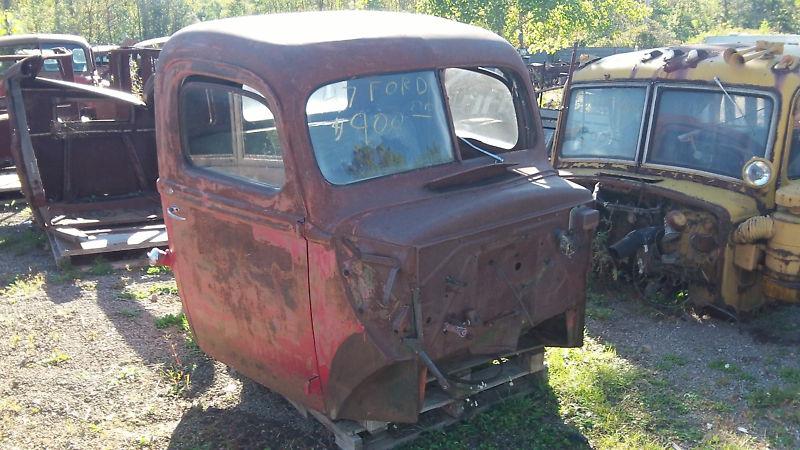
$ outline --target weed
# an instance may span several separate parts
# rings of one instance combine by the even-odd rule
[[[156,328],[160,329],[164,329],[172,326],[183,327],[185,317],[184,313],[176,314],[168,314],[155,319],[155,324]]]
[[[188,392],[191,386],[191,370],[177,365],[172,365],[162,370],[162,375],[169,385],[169,394],[176,396],[181,396]]]
[[[59,266],[59,272],[53,273],[48,273],[48,280],[58,284],[61,284],[73,281],[79,279],[81,274],[79,270],[73,266],[71,262],[67,260],[60,263]]]
[[[126,288],[117,294],[117,298],[125,300],[145,300],[150,298],[153,296],[178,296],[178,289],[174,280],[168,282],[156,283],[146,288]]]
[[[172,271],[170,267],[166,266],[149,266],[144,269],[146,274],[149,275],[155,275],[168,274],[172,273]]]
[[[133,318],[140,317],[142,313],[142,311],[141,310],[129,309],[124,309],[122,310],[117,313],[121,316],[129,318]]]
[[[603,219],[601,226],[596,233],[592,243],[592,264],[591,275],[593,279],[601,283],[606,283],[610,280],[613,281],[618,281],[622,273],[617,266],[616,262],[608,251],[609,243],[609,230],[611,226],[611,222],[607,219]]]
[[[0,289],[0,296],[7,297],[29,297],[39,292],[45,283],[45,276],[41,273],[37,273],[35,274],[18,275],[4,288]]]
[[[114,268],[112,266],[108,261],[101,257],[98,257],[93,260],[91,267],[87,271],[88,274],[95,276],[101,276],[108,275],[114,272]]]
[[[135,291],[130,290],[126,288],[121,291],[117,293],[117,299],[120,300],[136,300],[140,298],[137,296]]]
[[[19,256],[44,247],[46,240],[46,236],[37,229],[30,228],[11,234],[0,236],[0,249],[11,253],[17,256]]]
[[[46,365],[58,365],[62,363],[71,359],[69,355],[59,349],[55,349],[48,358],[45,359],[41,362]]]
[[[723,360],[714,360],[709,363],[708,367],[722,372],[728,375],[736,378],[742,381],[754,381],[755,379],[753,376],[734,364],[726,362]]]
[[[117,380],[128,382],[132,382],[138,380],[139,376],[139,372],[136,367],[130,366],[126,366],[121,368],[117,374]]]
[[[662,359],[656,364],[656,368],[663,371],[667,371],[680,366],[684,366],[689,362],[685,357],[675,354],[667,354],[662,357]]]
[[[613,316],[614,310],[607,306],[607,300],[605,296],[593,291],[589,291],[587,294],[586,315],[590,318],[603,321],[611,319]]]
[[[785,405],[794,404],[800,407],[800,386],[793,386],[788,388],[780,387],[773,387],[766,389],[757,389],[753,391],[748,395],[747,400],[749,405],[756,408],[771,408]]]
[[[779,372],[779,376],[786,382],[800,385],[800,369],[794,368],[790,368],[782,368]]]

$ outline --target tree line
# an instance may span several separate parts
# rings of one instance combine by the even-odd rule
[[[503,36],[515,45],[533,51],[555,51],[576,41],[589,46],[614,46],[647,47],[666,45],[700,39],[703,35],[736,32],[769,32],[800,33],[800,0],[764,0],[757,2],[741,0],[395,0],[3,0],[0,34],[37,33],[62,33],[82,35],[93,44],[118,44],[169,35],[183,27],[196,22],[241,15],[314,10],[369,9],[428,13],[485,27]]]

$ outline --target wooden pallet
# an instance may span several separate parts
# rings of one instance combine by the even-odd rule
[[[332,420],[315,411],[307,410],[313,416],[334,434],[337,446],[344,450],[367,450],[390,449],[413,440],[426,431],[437,430],[458,422],[511,398],[529,393],[546,379],[546,371],[543,358],[544,354],[542,350],[507,358],[502,364],[487,364],[460,372],[459,377],[463,379],[482,380],[489,380],[477,385],[473,392],[464,397],[453,398],[432,381],[428,384],[423,408],[416,424],[394,424],[383,422],[370,421]]]

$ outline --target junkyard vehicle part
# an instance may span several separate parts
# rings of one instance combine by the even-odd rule
[[[106,80],[110,80],[110,71],[111,67],[109,55],[111,51],[121,48],[117,45],[96,45],[92,47],[92,52],[97,73],[100,79]]]
[[[159,189],[170,238],[170,253],[153,252],[154,261],[171,258],[185,310],[198,344],[205,352],[286,397],[300,409],[310,411],[335,431],[341,445],[355,445],[354,428],[379,433],[391,423],[418,423],[422,411],[447,409],[457,416],[466,400],[494,388],[497,396],[541,366],[532,363],[545,345],[578,346],[583,336],[586,273],[597,212],[585,206],[592,198],[587,190],[558,177],[547,160],[534,94],[524,65],[511,44],[484,30],[428,16],[367,12],[336,12],[247,17],[197,24],[175,34],[163,47],[156,76]]]
[[[15,55],[32,50],[39,53],[61,49],[72,54],[72,67],[77,83],[93,84],[96,78],[95,63],[92,49],[86,40],[80,36],[56,34],[24,34],[4,36],[0,37],[0,55]],[[47,61],[40,71],[39,77],[64,79],[63,75],[59,75],[59,67],[52,61]],[[7,68],[11,65],[0,65],[3,68]]]
[[[139,98],[122,92],[58,80],[39,77],[46,60],[40,56],[31,56],[11,67],[5,74],[9,117],[12,133],[11,149],[25,196],[32,210],[35,222],[46,232],[56,261],[62,262],[73,256],[146,248],[166,244],[166,232],[161,218],[160,205],[155,185],[157,170],[153,113]],[[95,108],[114,112],[113,119],[94,119]]]
[[[691,302],[731,312],[751,311],[772,300],[798,301],[797,237],[800,233],[795,193],[800,182],[800,114],[797,97],[800,81],[797,46],[760,40],[743,44],[676,46],[617,55],[591,63],[576,71],[561,143],[555,153],[556,165],[564,176],[594,190],[596,202],[603,215],[611,255],[634,274],[688,291]]]

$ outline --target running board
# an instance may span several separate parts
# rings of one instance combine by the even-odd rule
[[[140,249],[147,250],[154,247],[164,247],[168,245],[168,240],[166,227],[162,222],[148,225],[116,227],[110,227],[95,229],[79,229],[67,227],[51,227],[46,230],[52,251],[58,265],[69,262],[71,257],[83,255],[104,254]]]

